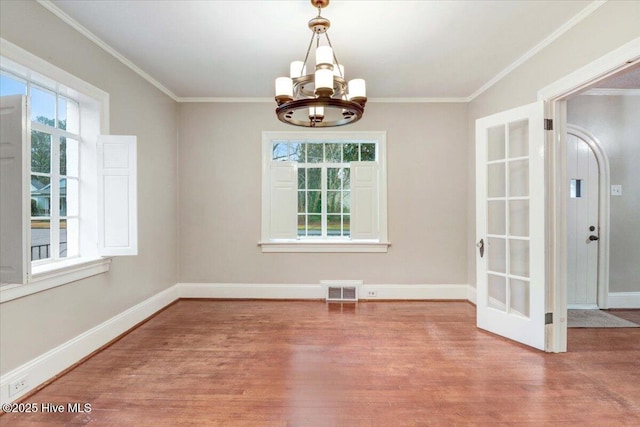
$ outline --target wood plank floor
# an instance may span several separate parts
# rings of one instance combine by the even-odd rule
[[[340,305],[300,301],[223,301],[181,300],[24,401],[32,403],[91,403],[91,413],[6,414],[0,417],[1,426],[236,426],[430,426],[435,425],[640,426],[640,328],[616,329],[570,329],[569,334],[569,353],[558,355],[536,351],[476,329],[474,306],[464,302],[362,302],[356,305]]]

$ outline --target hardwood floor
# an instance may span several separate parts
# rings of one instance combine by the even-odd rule
[[[640,309],[609,309],[611,310],[606,310],[606,312],[616,316],[635,323],[640,325]]]
[[[181,300],[24,401],[32,403],[91,403],[91,413],[66,413],[6,414],[0,417],[1,426],[67,426],[71,425],[114,426],[408,426],[453,425],[640,426],[640,328],[616,329],[570,329],[568,354],[544,354],[479,330],[475,326],[475,308],[466,302],[362,302],[354,306],[300,301],[221,301]]]

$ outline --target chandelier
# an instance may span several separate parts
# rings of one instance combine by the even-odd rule
[[[292,125],[308,127],[331,127],[340,126],[356,122],[362,117],[367,99],[365,81],[361,79],[345,80],[344,67],[338,61],[327,33],[331,21],[321,16],[321,9],[328,6],[330,0],[311,0],[312,5],[318,8],[318,15],[307,23],[313,33],[304,60],[290,63],[290,77],[277,77],[275,83],[277,107],[276,112],[279,120]],[[316,45],[315,56],[315,72],[307,74],[307,63],[314,40]],[[320,45],[322,34],[326,40],[326,44]]]

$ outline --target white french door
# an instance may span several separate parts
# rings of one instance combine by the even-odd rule
[[[539,102],[478,119],[476,123],[476,208],[477,249],[476,254],[477,276],[477,327],[539,349],[545,350],[545,186],[543,104]]]

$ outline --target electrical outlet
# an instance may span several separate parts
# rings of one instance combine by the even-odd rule
[[[375,289],[368,289],[366,295],[368,297],[377,297],[377,290]]]
[[[9,396],[12,396],[28,388],[28,385],[27,376],[25,376],[9,384]]]

